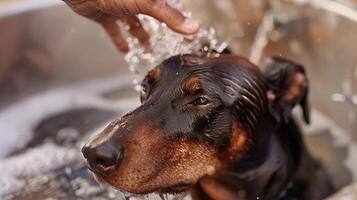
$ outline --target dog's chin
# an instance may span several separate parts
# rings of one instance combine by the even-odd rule
[[[172,194],[174,195],[186,193],[189,191],[193,184],[194,183],[180,183],[167,187],[163,188],[159,188],[153,189],[146,191],[126,191],[117,187],[116,189],[123,191],[123,192],[137,195],[142,195],[154,193],[159,194]],[[92,172],[90,172],[93,177],[97,183],[101,184],[110,185],[100,176]],[[116,186],[111,186],[114,187]]]
[[[134,190],[130,191],[121,189],[122,188],[116,188],[119,190],[129,193],[137,195],[157,194],[168,194],[175,195],[187,193],[191,188],[193,184],[189,183],[181,183],[166,187],[163,187],[145,190],[146,189],[141,188],[138,190]]]

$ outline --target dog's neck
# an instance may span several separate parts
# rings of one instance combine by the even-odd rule
[[[213,177],[206,177],[200,181],[200,186],[209,198],[216,200],[220,200],[223,196],[225,200],[236,199],[274,199],[285,186],[288,180],[283,180],[288,177],[289,169],[289,165],[286,161],[288,157],[280,143],[279,139],[274,132],[276,128],[268,128],[269,123],[263,121],[257,130],[256,134],[260,136],[268,136],[266,137],[261,137],[256,147],[251,150],[251,155],[232,168],[221,171]],[[268,197],[267,194],[273,195]]]

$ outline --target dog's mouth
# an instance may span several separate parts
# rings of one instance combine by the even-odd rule
[[[192,186],[192,184],[190,183],[181,183],[177,184],[173,186],[171,186],[161,190],[160,192],[162,193],[166,193],[173,194],[183,193],[189,190]]]

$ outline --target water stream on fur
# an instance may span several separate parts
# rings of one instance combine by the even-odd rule
[[[130,71],[137,75],[137,78],[133,80],[133,82],[137,91],[141,89],[139,85],[142,77],[148,70],[156,66],[165,59],[173,55],[200,52],[204,52],[208,53],[213,52],[217,56],[228,46],[228,42],[220,42],[217,36],[214,28],[202,26],[196,35],[191,38],[177,33],[169,29],[165,24],[158,21],[151,17],[143,15],[138,15],[145,29],[151,37],[150,41],[152,49],[146,49],[141,46],[136,38],[132,37],[128,34],[129,26],[122,25],[126,31],[125,33],[130,49],[130,50],[125,57],[125,61],[128,63]],[[192,13],[186,10],[182,4],[177,0],[168,0],[168,3],[182,12],[186,17],[191,17]]]

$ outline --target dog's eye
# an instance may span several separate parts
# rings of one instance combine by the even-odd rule
[[[200,97],[196,99],[191,103],[194,105],[206,105],[210,103],[210,102],[207,98],[203,97]]]

